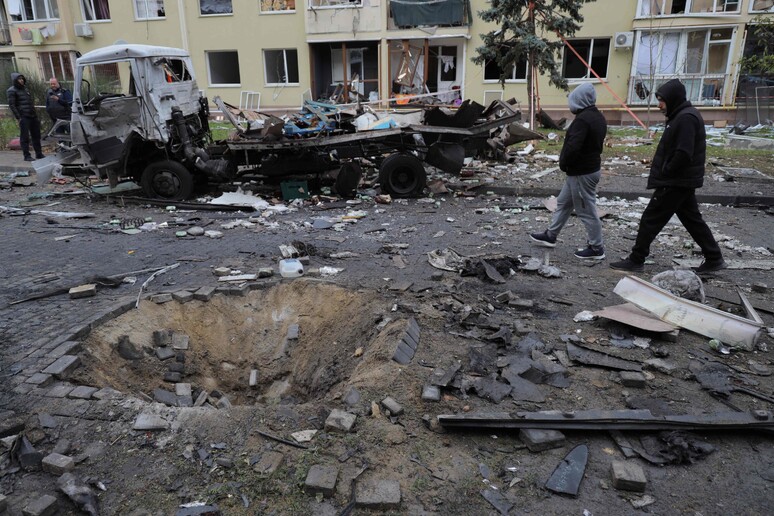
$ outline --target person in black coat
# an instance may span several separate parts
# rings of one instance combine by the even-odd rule
[[[587,247],[578,250],[575,254],[576,258],[600,260],[605,258],[601,224],[596,208],[596,189],[601,177],[601,155],[607,130],[606,120],[596,106],[596,95],[593,85],[589,83],[583,83],[572,91],[568,97],[568,106],[575,117],[566,134],[559,160],[560,169],[568,175],[557,199],[557,207],[547,230],[541,233],[531,233],[530,238],[541,245],[555,248],[557,236],[574,211],[585,227],[587,234]]]
[[[717,243],[699,210],[695,190],[703,186],[706,154],[706,136],[703,118],[687,99],[685,86],[678,79],[672,79],[661,86],[656,93],[659,109],[667,117],[666,126],[654,155],[647,184],[648,189],[655,190],[641,218],[635,243],[627,259],[609,264],[614,269],[630,271],[642,271],[652,243],[673,215],[677,217],[701,249],[704,256],[704,262],[694,270],[699,273],[716,271],[727,267]]]
[[[46,110],[54,124],[58,119],[71,120],[71,112],[72,96],[69,90],[61,86],[57,78],[53,77],[49,80],[50,86],[46,93]]]
[[[11,74],[12,84],[7,91],[7,98],[10,109],[19,124],[20,132],[20,143],[24,156],[24,161],[32,161],[44,158],[41,147],[40,121],[35,110],[34,100],[30,91],[26,86],[26,78],[20,73],[14,72]],[[31,156],[29,148],[30,144],[30,138],[35,152],[35,158]]]

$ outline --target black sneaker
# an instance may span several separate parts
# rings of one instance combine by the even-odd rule
[[[537,233],[531,233],[530,236],[531,239],[536,242],[543,246],[552,248],[556,246],[556,238],[549,235],[547,231]]]
[[[718,271],[727,268],[727,263],[721,258],[717,260],[705,260],[702,264],[692,269],[698,274]]]
[[[634,272],[640,272],[644,271],[644,264],[632,261],[629,257],[625,259],[620,261],[610,263],[609,266],[613,269]]]
[[[24,159],[24,161],[34,161],[35,159],[31,156],[25,156]]]
[[[584,249],[580,249],[574,253],[575,257],[586,260],[601,260],[605,258],[604,246],[595,247],[590,245]]]
[[[45,155],[41,154],[37,155],[35,157],[36,160],[43,159],[45,158]]]

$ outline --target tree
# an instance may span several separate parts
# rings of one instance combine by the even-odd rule
[[[752,21],[752,27],[751,31],[754,37],[751,40],[750,48],[745,48],[745,57],[741,58],[739,62],[741,72],[751,74],[769,74],[774,73],[774,20],[768,17],[756,16]]]
[[[491,7],[478,13],[482,20],[498,24],[499,28],[482,35],[484,45],[476,49],[477,55],[473,57],[473,62],[479,65],[494,62],[500,69],[500,82],[503,86],[512,69],[521,62],[527,61],[527,82],[529,98],[530,127],[534,127],[535,73],[548,74],[549,83],[567,91],[567,81],[561,75],[560,64],[556,62],[564,43],[555,36],[558,34],[566,38],[573,36],[584,20],[580,12],[582,5],[595,0],[491,0]]]

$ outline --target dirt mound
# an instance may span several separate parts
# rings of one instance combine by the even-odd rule
[[[282,400],[300,403],[325,397],[329,391],[355,373],[360,382],[370,376],[369,369],[379,376],[379,365],[391,357],[393,324],[378,326],[387,307],[376,293],[347,290],[330,284],[306,280],[279,284],[271,289],[252,291],[245,297],[216,296],[208,302],[193,301],[185,304],[173,302],[162,304],[143,302],[139,307],[94,330],[84,343],[84,376],[78,379],[83,383],[100,387],[109,386],[124,392],[143,392],[149,394],[156,388],[174,390],[172,382],[163,380],[169,371],[180,372],[182,381],[192,384],[194,390],[220,391],[234,404],[268,403]],[[160,348],[153,332],[165,330],[188,341],[188,350],[163,347],[171,357],[162,360],[157,353]],[[249,387],[250,370],[257,370],[257,386]],[[123,340],[122,353],[118,344]]]

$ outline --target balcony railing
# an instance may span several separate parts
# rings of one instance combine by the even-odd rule
[[[389,29],[403,29],[424,26],[453,27],[458,26],[470,26],[470,0],[390,0],[390,9],[391,15]]]
[[[4,23],[0,23],[0,45],[8,45],[12,44],[10,29],[8,25]]]
[[[638,75],[630,77],[628,97],[628,104],[632,106],[658,105],[655,94],[659,87],[668,81],[677,78],[685,85],[688,100],[697,106],[723,106],[725,89],[731,78],[724,74],[705,74],[703,75],[686,75],[682,76],[668,75],[662,75],[646,76]]]

